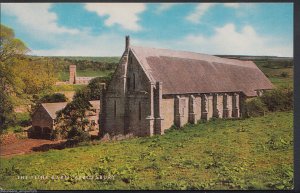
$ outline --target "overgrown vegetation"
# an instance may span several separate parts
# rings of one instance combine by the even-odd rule
[[[66,189],[89,189],[93,190],[108,189],[184,189],[192,190],[197,189],[212,189],[216,190],[223,189],[293,189],[293,112],[272,112],[264,116],[238,120],[215,120],[204,124],[188,125],[180,130],[172,129],[162,136],[138,138],[128,140],[96,143],[92,142],[78,147],[17,156],[10,158],[2,158],[0,169],[0,186],[4,189],[47,189],[51,190]],[[18,179],[17,176],[43,176],[48,176],[48,179]]]
[[[293,110],[293,102],[294,104],[293,95],[293,89],[288,87],[287,88],[283,87],[279,88],[265,92],[262,96],[246,101],[245,105],[246,117],[253,116],[259,116],[263,115],[268,111],[272,112],[277,111],[288,111]]]
[[[16,117],[15,118],[14,107],[22,105],[27,107],[33,104],[42,96],[46,93],[50,93],[53,92],[53,86],[56,80],[52,65],[44,61],[38,61],[29,59],[26,54],[29,50],[23,42],[15,37],[14,31],[10,28],[1,24],[1,34],[0,38],[1,42],[0,53],[0,103],[0,131],[1,133],[10,126],[14,125]]]

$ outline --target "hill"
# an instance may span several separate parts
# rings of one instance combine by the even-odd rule
[[[104,189],[291,189],[293,185],[293,112],[278,112],[268,114],[263,117],[251,118],[243,120],[215,120],[202,124],[185,126],[181,131],[173,129],[164,135],[144,138],[137,138],[128,140],[97,143],[73,148],[43,152],[1,159],[0,173],[1,175],[0,186],[5,189]],[[28,179],[18,180],[16,176],[39,176],[41,175],[48,176],[49,179]],[[103,176],[107,179],[88,179],[76,178],[76,176]],[[64,179],[50,179],[50,176],[66,176]]]

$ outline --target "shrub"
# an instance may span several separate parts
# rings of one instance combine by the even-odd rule
[[[264,115],[267,110],[268,110],[266,106],[262,101],[261,98],[256,98],[245,102],[245,111],[246,117],[252,117]]]
[[[280,76],[285,78],[289,76],[290,75],[286,72],[282,72],[280,75]]]
[[[267,92],[262,96],[261,97],[262,102],[264,103],[269,111],[285,111],[292,110],[293,108],[293,89],[289,87],[284,88],[284,87],[276,89],[275,89],[271,91]]]
[[[88,132],[86,132],[79,128],[73,127],[68,133],[68,139],[75,140],[73,141],[79,142],[88,141],[90,140],[90,136]]]

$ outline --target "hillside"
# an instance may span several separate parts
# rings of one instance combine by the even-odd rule
[[[172,130],[162,136],[140,138],[111,142],[104,142],[93,145],[87,145],[79,147],[60,150],[52,150],[48,152],[40,152],[28,155],[16,156],[12,158],[1,158],[0,174],[1,174],[0,186],[5,189],[132,189],[291,189],[293,185],[293,112],[278,112],[268,114],[263,117],[251,118],[243,120],[214,120],[204,124],[188,125],[181,130]],[[37,176],[35,175],[60,176],[65,175],[69,177],[64,180],[38,179],[17,180],[17,175]],[[75,176],[102,176],[114,176],[109,179],[101,180],[76,179]]]

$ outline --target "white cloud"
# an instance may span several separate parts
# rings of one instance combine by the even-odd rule
[[[241,30],[237,30],[235,24],[230,23],[214,29],[214,33],[210,36],[206,36],[202,34],[190,34],[180,39],[166,40],[156,40],[135,38],[131,37],[131,44],[136,45],[179,50],[183,50],[215,55],[217,54],[232,55],[257,55],[280,56],[293,57],[293,43],[285,42],[279,37],[268,37],[259,35],[252,26],[248,25],[244,26]],[[57,44],[57,48],[50,50],[34,50],[33,54],[39,55],[62,56],[121,56],[124,50],[125,43],[124,36],[113,34],[104,34],[100,36],[93,36],[87,33],[84,33],[80,35],[76,35],[70,39],[64,41],[64,44]]]
[[[240,3],[225,3],[223,4],[225,7],[234,8],[239,8],[240,7]]]
[[[270,37],[261,36],[257,33],[253,27],[248,25],[243,27],[241,31],[237,31],[235,24],[227,24],[219,28],[215,28],[215,32],[212,36],[208,37],[204,36],[201,34],[193,34],[187,35],[181,43],[185,45],[189,50],[211,54],[226,54],[249,55],[258,55],[281,56],[293,56],[293,45],[283,44],[278,40],[281,38],[274,37],[270,38]]]
[[[138,23],[140,19],[139,14],[146,10],[146,5],[143,3],[86,3],[85,7],[88,11],[95,12],[101,17],[107,16],[109,17],[105,19],[105,25],[110,27],[116,24],[118,24],[124,28],[125,29],[134,31],[138,31],[142,29],[142,28]]]
[[[155,11],[157,13],[161,13],[170,9],[176,5],[177,4],[179,3],[160,3]]]
[[[198,4],[193,12],[186,17],[187,20],[193,23],[199,23],[201,19],[201,18],[205,13],[208,10],[216,4],[214,3],[201,3],[199,4]]]
[[[65,34],[63,33],[71,34],[75,34],[79,32],[78,30],[57,25],[57,16],[55,13],[48,11],[51,7],[51,3],[1,3],[1,9],[5,14],[10,15],[16,17],[17,22],[22,25],[24,29],[29,30],[33,33],[37,35],[48,34]]]
[[[208,10],[217,5],[219,4],[217,3],[199,3],[196,7],[186,18],[189,21],[193,23],[200,23],[201,20],[204,15]],[[222,3],[221,5],[225,6],[223,7],[238,9],[236,8],[240,8],[240,3]]]

